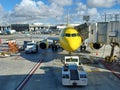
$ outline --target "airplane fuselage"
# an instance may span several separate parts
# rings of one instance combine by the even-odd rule
[[[70,52],[72,52],[78,49],[80,46],[82,42],[82,39],[79,35],[77,30],[72,27],[69,27],[68,25],[68,27],[64,29],[61,33],[59,38],[60,40],[60,44],[62,48]]]

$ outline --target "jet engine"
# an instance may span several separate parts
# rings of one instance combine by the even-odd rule
[[[48,48],[49,44],[48,44],[47,40],[42,40],[44,41],[40,41],[39,46],[41,49],[45,49]]]
[[[91,43],[90,46],[92,49],[100,49],[103,45],[104,44],[98,43]]]

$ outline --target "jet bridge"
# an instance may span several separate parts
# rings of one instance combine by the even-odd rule
[[[120,21],[112,21],[108,22],[98,22],[90,25],[89,28],[89,42],[94,44],[92,45],[96,48],[96,47],[101,47],[101,44],[110,44],[112,42],[120,44],[120,29],[119,31],[120,27]],[[97,48],[98,49],[100,48]]]
[[[108,23],[108,31],[107,38],[108,36],[107,40],[109,43],[114,42],[120,44],[120,21],[112,21]]]
[[[107,61],[111,61],[112,63],[114,56],[114,50],[115,46],[116,46],[120,47],[120,21],[112,21],[108,22],[98,22],[90,25],[89,28],[89,42],[91,47],[95,49],[100,49],[103,44],[110,44],[111,46],[111,51],[110,56],[107,57],[109,57]]]

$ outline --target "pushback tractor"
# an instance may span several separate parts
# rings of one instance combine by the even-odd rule
[[[84,70],[82,66],[83,65],[79,65],[79,57],[77,56],[65,56],[65,63],[63,67],[62,65],[62,84],[65,86],[86,86],[88,81],[87,78],[87,74]]]

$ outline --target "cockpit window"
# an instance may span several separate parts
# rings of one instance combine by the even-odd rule
[[[68,37],[75,37],[79,35],[76,33],[70,34],[66,33],[65,36]]]
[[[78,36],[75,34],[76,33],[72,34],[72,37]]]
[[[66,37],[70,37],[70,34],[65,34]]]

